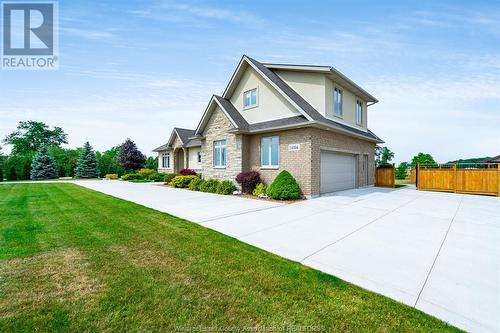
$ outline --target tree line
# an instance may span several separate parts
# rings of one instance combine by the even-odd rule
[[[62,147],[63,144],[67,144],[67,135],[62,128],[58,127],[51,128],[43,122],[29,121],[21,121],[15,131],[6,136],[2,142],[12,146],[10,155],[4,155],[0,146],[0,182],[4,179],[13,180],[43,179],[61,177],[71,177],[84,178],[103,177],[107,174],[116,174],[120,176],[132,170],[136,170],[144,167],[152,169],[157,169],[157,158],[147,157],[138,150],[136,144],[128,137],[125,142],[103,152],[95,151],[88,142],[82,147],[72,149]],[[50,171],[53,167],[54,172]]]
[[[431,154],[419,152],[418,154],[413,157],[410,163],[406,162],[401,162],[395,169],[395,179],[406,179],[408,175],[408,170],[416,168],[417,164],[437,164]],[[394,166],[390,163],[394,157],[394,153],[387,147],[381,147],[377,146],[375,154],[375,162],[377,167],[383,167]]]

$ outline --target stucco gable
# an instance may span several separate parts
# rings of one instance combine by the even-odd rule
[[[284,96],[273,87],[251,66],[246,66],[239,79],[235,84],[231,94],[227,98],[240,113],[249,124],[297,116],[302,114],[297,109],[288,102]],[[257,106],[245,109],[243,105],[243,93],[252,89],[257,89]]]

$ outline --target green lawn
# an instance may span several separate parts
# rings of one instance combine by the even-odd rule
[[[304,325],[322,327],[326,331],[406,332],[411,331],[458,331],[452,327],[419,311],[294,262],[286,260],[190,222],[71,184],[0,184],[0,332],[66,331],[73,332],[118,331],[148,332],[152,331],[173,332],[177,326],[215,327],[278,327]]]

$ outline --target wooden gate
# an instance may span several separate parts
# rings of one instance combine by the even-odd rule
[[[421,190],[440,191],[461,193],[495,195],[500,196],[500,164],[494,163],[475,163],[473,164],[422,164],[417,166],[417,189]]]
[[[395,179],[394,171],[394,167],[393,166],[391,167],[377,167],[376,170],[376,186],[387,187],[394,187]]]

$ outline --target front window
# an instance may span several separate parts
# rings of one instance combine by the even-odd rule
[[[341,89],[337,88],[335,88],[334,91],[334,114],[340,117],[342,117],[343,113],[342,107],[343,99],[343,93]]]
[[[214,141],[214,166],[217,167],[225,167],[226,165],[226,157],[227,159],[226,152],[226,140],[221,140],[217,141]]]
[[[162,168],[170,168],[170,153],[163,153],[162,156]]]
[[[261,167],[279,167],[279,136],[273,136],[271,137],[263,137],[261,140]]]
[[[252,107],[257,105],[257,88],[254,89],[250,90],[249,90],[243,93],[243,100],[244,108],[247,108]]]
[[[361,101],[357,100],[356,107],[356,123],[359,125],[361,125],[363,120],[362,118],[363,116],[363,105]]]

